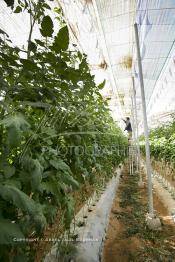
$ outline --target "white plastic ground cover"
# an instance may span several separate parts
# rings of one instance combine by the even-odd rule
[[[154,189],[156,193],[162,202],[163,204],[166,208],[170,217],[171,215],[173,220],[174,219],[175,211],[175,201],[172,195],[172,190],[174,190],[174,188],[168,188],[168,186],[164,187],[161,180],[160,182],[160,176],[157,172],[153,170],[152,180],[153,186]],[[142,161],[142,164],[146,173],[146,167],[144,161]]]
[[[160,174],[156,171],[155,170],[153,174],[157,181],[161,184],[162,184],[163,187],[167,190],[168,190],[168,191],[171,195],[174,200],[175,200],[175,187],[170,184],[168,180],[160,175],[158,175]]]
[[[162,201],[164,205],[167,209],[168,211],[168,215],[173,215],[175,212],[175,201],[172,197],[171,193],[166,189],[162,186],[162,184],[155,178],[157,177],[153,177],[152,179],[154,187],[155,190],[159,197]]]
[[[115,194],[119,184],[119,180],[122,169],[120,168],[115,171],[115,176],[111,179],[106,188],[95,207],[91,206],[93,210],[92,212],[88,213],[88,217],[86,223],[84,227],[78,227],[78,226],[74,229],[75,225],[74,221],[71,226],[71,230],[73,230],[74,234],[78,234],[78,238],[76,244],[76,254],[72,255],[66,257],[66,261],[85,262],[97,262],[101,261],[102,252],[103,248],[103,242],[105,238],[107,226],[108,225],[109,217],[110,212]],[[43,262],[55,262],[62,261],[58,253],[58,248],[59,242],[54,245],[50,252],[45,258]],[[83,220],[83,216],[87,213],[89,206],[88,202],[79,212],[76,216],[75,220],[77,224],[77,222]],[[93,199],[92,204],[95,199]]]

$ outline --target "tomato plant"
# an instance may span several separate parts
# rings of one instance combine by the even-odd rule
[[[156,159],[160,160],[163,159],[171,163],[175,166],[175,120],[172,121],[172,122],[165,125],[163,125],[157,128],[150,131],[150,137],[149,135],[150,140],[150,144],[151,156],[152,156]],[[143,151],[144,152],[145,151],[144,146],[144,141],[143,137],[141,137],[140,144]]]
[[[60,28],[59,32],[55,34],[52,18],[44,13],[51,7],[43,1],[19,0],[16,7],[14,1],[4,1],[16,12],[29,12],[31,26],[26,50],[13,45],[6,32],[0,29],[0,72],[1,96],[0,113],[1,117],[0,124],[0,218],[0,243],[5,246],[0,247],[0,260],[7,261],[16,261],[21,258],[23,262],[31,257],[27,242],[16,243],[14,239],[30,237],[34,235],[41,236],[47,225],[53,223],[58,209],[64,209],[64,227],[68,229],[74,213],[74,200],[71,196],[71,192],[80,188],[85,183],[96,184],[96,174],[100,174],[101,178],[110,178],[114,167],[120,163],[124,158],[123,150],[119,151],[126,143],[126,139],[111,117],[107,103],[100,94],[105,82],[97,86],[94,81],[94,76],[91,75],[88,65],[86,55],[71,47],[68,30],[61,14],[57,9],[58,20]],[[40,27],[41,38],[32,40],[33,25]]]

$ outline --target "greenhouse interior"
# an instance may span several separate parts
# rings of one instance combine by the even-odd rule
[[[0,0],[0,130],[0,262],[171,262],[175,261],[175,0],[17,0]]]

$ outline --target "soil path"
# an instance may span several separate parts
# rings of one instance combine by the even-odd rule
[[[162,230],[158,232],[153,232],[148,229],[145,223],[145,215],[147,211],[147,189],[145,188],[140,190],[137,185],[138,181],[137,177],[128,175],[127,167],[125,167],[117,193],[112,206],[110,217],[103,254],[103,262],[142,262],[153,261],[171,262],[175,261],[175,225],[172,220],[173,219],[167,217],[167,210],[154,192],[154,207],[161,219],[162,223]]]

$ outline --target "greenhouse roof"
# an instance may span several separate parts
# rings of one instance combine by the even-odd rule
[[[175,33],[175,0],[137,0],[112,0],[108,1],[104,0],[56,0],[52,2],[47,1],[53,7],[59,4],[63,9],[70,32],[72,43],[76,44],[78,49],[87,54],[89,65],[97,83],[99,83],[106,79],[106,84],[102,94],[106,97],[111,97],[109,104],[114,118],[119,122],[122,118],[131,114],[131,96],[133,91],[132,82],[132,75],[135,78],[138,115],[141,129],[142,129],[142,112],[136,51],[134,32],[134,23],[138,23],[139,36],[141,52],[147,109],[148,118],[150,126],[154,126],[160,121],[166,121],[171,113],[175,111],[175,88],[173,87],[175,76],[175,51],[174,47]],[[6,7],[5,3],[0,2],[0,9],[1,14],[0,22],[1,28],[8,33],[16,45],[22,45],[24,39],[28,33],[28,18],[26,14],[22,13],[17,15],[12,13]],[[36,27],[33,38],[39,33]]]
[[[137,6],[136,22],[139,28],[139,34],[141,47],[141,51],[143,71],[146,98],[147,102],[147,112],[150,120],[152,120],[152,125],[155,119],[159,118],[173,112],[175,108],[175,90],[173,87],[173,82],[175,70],[174,69],[174,51],[175,29],[175,1],[172,0],[168,1],[164,1],[138,1]],[[136,79],[138,79],[138,75],[137,62],[135,58],[134,74]]]
[[[115,0],[107,1],[103,0],[81,1],[70,1],[61,1],[61,3],[72,33],[74,41],[78,42],[79,47],[88,55],[89,63],[93,72],[99,81],[104,78],[108,79],[106,87],[104,91],[104,95],[112,97],[111,107],[113,107],[113,112],[118,119],[124,116],[130,115],[131,105],[132,83],[131,79],[132,75],[135,77],[136,88],[137,92],[137,107],[139,112],[140,124],[142,119],[140,89],[138,82],[138,74],[137,61],[135,47],[134,28],[133,26],[135,22],[138,24],[139,36],[143,69],[143,73],[148,117],[149,115],[150,124],[154,125],[158,119],[167,116],[175,110],[175,88],[173,88],[174,66],[174,60],[175,20],[175,1],[152,1],[144,0],[140,1],[122,0]],[[133,62],[133,67],[131,71],[125,64],[130,57]]]

